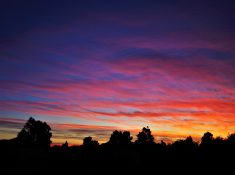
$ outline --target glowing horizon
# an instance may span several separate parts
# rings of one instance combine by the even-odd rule
[[[190,135],[197,140],[208,130],[216,136],[226,137],[230,133],[235,133],[235,26],[233,21],[235,16],[234,3],[217,1],[210,2],[196,1],[187,2],[183,0],[172,4],[165,1],[138,1],[134,3],[130,0],[117,2],[103,1],[91,3],[87,2],[65,3],[58,1],[57,4],[40,2],[17,2],[13,4],[7,2],[0,8],[4,16],[1,30],[0,68],[0,139],[9,139],[15,137],[27,119],[31,116],[38,120],[46,121],[52,128],[53,136],[52,140],[54,144],[61,144],[67,140],[70,144],[81,144],[83,137],[90,136],[102,143],[107,141],[112,131],[116,130],[129,130],[134,137],[143,127],[149,126],[157,141],[162,140],[169,141],[184,138]]]

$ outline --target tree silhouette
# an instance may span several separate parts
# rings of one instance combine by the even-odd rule
[[[140,133],[139,131],[139,135],[138,133],[136,143],[139,144],[147,144],[154,143],[154,138],[151,133],[151,131],[147,125],[146,129],[145,126]]]
[[[230,134],[227,139],[227,142],[232,145],[235,145],[235,133],[231,134]]]
[[[224,141],[225,140],[221,137],[219,136],[215,138],[214,141],[215,144],[222,144]]]
[[[197,148],[198,144],[195,142],[193,140],[191,136],[187,137],[185,140],[181,139],[176,141],[171,145],[174,150],[178,150],[176,152],[178,151],[191,152]]]
[[[30,118],[18,135],[18,137],[10,140],[0,140],[0,154],[2,162],[7,162],[2,167],[8,166],[7,171],[14,169],[14,174],[18,174],[18,169],[12,168],[12,163],[24,168],[24,172],[30,171],[31,172],[41,174],[48,172],[53,173],[59,168],[57,175],[64,171],[65,172],[70,169],[77,170],[77,165],[80,165],[79,168],[88,174],[92,174],[103,171],[103,168],[109,167],[112,171],[107,171],[109,174],[120,169],[120,173],[125,172],[129,167],[130,173],[135,174],[142,172],[147,173],[151,171],[153,167],[157,165],[158,170],[163,172],[170,167],[179,167],[185,164],[186,170],[196,168],[193,166],[197,165],[199,171],[206,169],[211,175],[211,167],[216,166],[215,172],[219,168],[223,170],[229,169],[231,172],[234,163],[235,149],[235,133],[230,135],[226,138],[219,137],[213,138],[213,134],[206,132],[202,137],[200,147],[190,136],[185,139],[181,139],[167,144],[162,141],[158,143],[154,143],[154,138],[149,128],[145,127],[138,133],[136,142],[132,145],[132,138],[129,131],[113,131],[108,142],[103,144],[99,145],[98,141],[92,139],[92,137],[85,137],[83,140],[83,145],[77,146],[69,146],[67,141],[61,145],[55,145],[49,148],[51,135],[50,128],[46,123]],[[31,149],[34,146],[47,147],[46,152],[41,149]],[[172,173],[178,174],[178,171],[174,172],[175,168],[171,168]],[[40,168],[37,166],[40,161]],[[43,171],[38,172],[39,169]],[[187,174],[189,171],[185,171]]]
[[[200,146],[204,147],[211,146],[213,142],[213,134],[209,132],[205,132],[207,133],[204,133],[203,137],[201,138],[201,142]]]
[[[166,144],[162,139],[160,144],[162,147],[166,147]]]
[[[68,147],[68,142],[66,141],[63,145],[62,143],[62,148],[65,149],[69,148]]]
[[[26,146],[46,147],[49,147],[51,143],[51,141],[50,139],[52,135],[50,126],[45,122],[38,121],[31,117],[30,117],[22,129],[18,134],[17,139],[20,144]]]
[[[98,141],[94,140],[92,140],[92,137],[88,136],[90,137],[85,137],[83,140],[83,146],[85,147],[89,147],[93,148],[99,146],[99,145]]]
[[[187,137],[185,140],[185,144],[189,147],[194,147],[199,145],[194,141],[193,140],[191,136]]]
[[[126,145],[130,144],[133,137],[131,136],[129,131],[123,131],[125,132],[115,130],[111,135],[110,138],[109,143],[115,145]]]

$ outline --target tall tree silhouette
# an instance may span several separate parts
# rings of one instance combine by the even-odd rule
[[[22,145],[28,146],[45,147],[49,147],[51,143],[51,141],[50,139],[52,135],[50,126],[45,122],[42,122],[31,117],[30,117],[22,129],[18,134],[17,138],[18,142]]]
[[[140,133],[139,131],[139,135],[138,133],[136,143],[139,144],[147,144],[154,143],[154,138],[152,134],[151,135],[151,131],[148,126],[146,127],[144,127]]]

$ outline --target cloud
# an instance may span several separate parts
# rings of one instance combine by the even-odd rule
[[[235,91],[232,85],[234,81],[233,77],[229,76],[233,71],[232,67],[233,63],[232,59],[224,60],[207,58],[203,57],[196,60],[194,57],[190,59],[184,58],[179,59],[165,58],[143,58],[136,56],[133,58],[121,59],[102,62],[98,61],[102,66],[102,70],[95,78],[96,70],[87,75],[93,77],[84,80],[60,77],[58,80],[46,80],[35,82],[2,80],[1,87],[7,94],[16,94],[13,99],[0,100],[2,111],[11,111],[32,113],[38,115],[46,115],[58,117],[68,116],[76,118],[84,118],[99,122],[107,122],[110,124],[124,127],[128,129],[128,123],[124,118],[128,118],[130,128],[142,127],[143,126],[133,124],[140,118],[146,121],[143,125],[146,123],[150,123],[155,126],[166,125],[172,128],[176,131],[179,129],[186,134],[188,130],[194,130],[193,134],[203,133],[203,129],[211,128],[215,132],[219,134],[225,135],[227,131],[232,131],[234,127],[233,122],[229,125],[225,121],[232,121],[234,117],[234,100],[233,95]],[[82,71],[86,75],[86,69],[79,66],[72,66],[69,71],[73,76],[80,75]],[[216,127],[210,123],[216,122],[219,123],[224,127]],[[175,119],[171,121],[164,120],[165,116],[170,116]],[[185,124],[179,125],[182,121],[179,117],[185,117]],[[163,121],[152,122],[156,118],[162,118]],[[192,118],[198,122],[191,122],[186,118]],[[26,101],[24,92],[29,96]],[[75,69],[79,69],[78,73]],[[68,73],[60,73],[65,75]],[[90,133],[94,132],[90,129]]]
[[[6,7],[1,10],[10,18],[3,20],[3,26],[0,30],[4,33],[2,40],[4,44],[1,48],[0,83],[0,110],[6,113],[13,114],[12,118],[19,118],[18,113],[44,116],[47,120],[76,119],[76,123],[86,120],[91,128],[95,125],[110,126],[125,129],[137,130],[146,125],[152,125],[154,133],[160,133],[159,138],[176,138],[191,134],[197,137],[201,134],[203,129],[209,128],[219,135],[226,135],[226,132],[234,131],[235,79],[234,80],[235,68],[234,11],[230,2],[203,2],[203,9],[199,1],[178,3],[171,6],[167,2],[135,3],[125,1],[125,5],[105,2],[106,6],[101,3],[92,6],[86,3],[79,3],[73,6],[69,5],[65,7],[58,3],[53,14],[45,7],[53,5],[49,3],[45,6],[40,3],[33,3],[30,7],[25,4],[18,4],[19,11],[24,5],[25,13],[8,13],[11,5],[6,3]],[[97,132],[96,138],[100,138],[104,141],[110,131],[103,128],[99,130],[98,126],[94,130],[77,125],[82,134],[93,134]],[[78,135],[74,131],[64,127],[56,130],[58,142],[62,142],[63,130],[69,133],[73,143]],[[18,128],[19,123],[8,123],[0,123],[0,128]],[[25,23],[18,24],[19,19],[26,20]],[[12,21],[10,29],[5,28],[10,21]],[[40,15],[42,5],[44,15]]]

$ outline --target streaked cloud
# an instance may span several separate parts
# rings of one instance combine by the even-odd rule
[[[1,138],[10,138],[17,132],[22,124],[22,115],[38,117],[52,124],[54,128],[53,142],[58,143],[64,142],[68,138],[73,143],[80,143],[84,136],[91,135],[96,139],[103,142],[107,140],[112,130],[119,129],[132,131],[134,135],[144,126],[149,125],[158,139],[172,140],[190,135],[199,138],[205,130],[210,130],[216,135],[227,136],[228,132],[234,132],[235,110],[235,59],[234,10],[231,2],[204,2],[194,1],[190,2],[184,1],[170,5],[166,2],[139,2],[124,1],[119,4],[103,1],[93,6],[86,2],[76,2],[73,6],[69,4],[64,6],[58,1],[53,13],[48,9],[55,4],[48,3],[44,10],[45,15],[41,15],[41,2],[34,2],[30,7],[23,3],[14,8],[13,12],[9,13],[13,6],[5,2],[6,7],[0,11],[6,16],[3,22],[3,26],[0,30],[2,44],[0,50],[0,112],[1,121],[0,126]],[[17,13],[22,11],[21,6],[24,6],[24,13]],[[19,24],[20,19],[26,22]],[[34,9],[31,15],[27,14]]]

